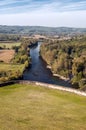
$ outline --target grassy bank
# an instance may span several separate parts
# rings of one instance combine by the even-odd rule
[[[86,130],[86,97],[79,96],[72,94],[55,90],[54,90],[47,88],[43,88],[38,86],[24,85],[15,84],[7,87],[0,88],[0,130],[79,130]]]

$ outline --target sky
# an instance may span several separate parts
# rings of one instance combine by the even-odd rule
[[[86,28],[86,0],[0,0],[0,25],[14,25],[37,26],[41,26],[58,27],[77,27]]]

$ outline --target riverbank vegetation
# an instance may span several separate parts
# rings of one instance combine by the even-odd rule
[[[11,63],[8,64],[4,63],[0,63],[0,83],[5,83],[3,82],[9,81],[20,78],[22,78],[22,75],[25,68],[24,64],[9,64]]]
[[[26,51],[20,48],[23,46],[20,47],[16,49],[15,47],[15,50],[6,50],[5,49],[5,53],[8,54],[3,56],[6,56],[4,58],[2,57],[0,65],[0,83],[7,81],[14,80],[15,79],[22,78],[23,73],[26,67],[28,67],[30,62],[30,58],[28,58],[28,56],[27,51]],[[10,51],[15,51],[15,53],[13,57],[14,58],[9,59],[11,58],[9,57]],[[7,53],[6,52],[7,51],[8,52],[9,51],[9,54]]]
[[[16,84],[0,88],[0,130],[14,130],[12,129],[19,130],[35,130],[33,129],[42,130],[86,130],[86,97],[84,97],[69,93],[42,87],[33,85],[27,85],[23,84],[23,85]]]
[[[26,68],[30,66],[31,62],[30,56],[29,53],[30,50],[29,47],[30,46],[33,44],[36,44],[36,40],[30,39],[27,37],[21,37],[14,35],[0,35],[0,41],[1,39],[0,44],[0,83],[7,81],[13,80],[15,79],[22,78],[23,73]],[[14,43],[15,42],[17,43]]]
[[[69,40],[61,40],[63,41],[55,40],[56,41],[49,40],[44,44],[42,44],[40,53],[42,57],[51,68],[51,69],[54,74],[59,74],[57,75],[63,76],[70,79],[71,83],[75,86],[81,89],[82,89],[86,88],[86,36],[83,36],[79,37],[73,38]]]

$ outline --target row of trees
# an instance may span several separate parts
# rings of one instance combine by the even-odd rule
[[[43,44],[42,43],[41,50],[41,55],[43,59],[47,62],[47,64],[51,66],[52,70],[52,72],[63,76],[70,79],[70,80],[74,86],[76,86],[80,88],[85,87],[86,87],[86,37],[84,36],[79,38],[69,40],[61,41],[54,41],[50,40],[52,41],[47,41],[47,43]]]

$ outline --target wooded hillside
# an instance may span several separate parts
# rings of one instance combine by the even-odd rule
[[[41,49],[41,55],[43,59],[47,62],[47,64],[51,66],[51,69],[53,73],[58,74],[65,77],[70,79],[70,80],[74,86],[76,86],[80,88],[85,88],[86,86],[86,37],[84,36],[82,37],[80,37],[69,40],[61,41],[56,40],[54,41],[48,41],[44,44],[42,44]]]

